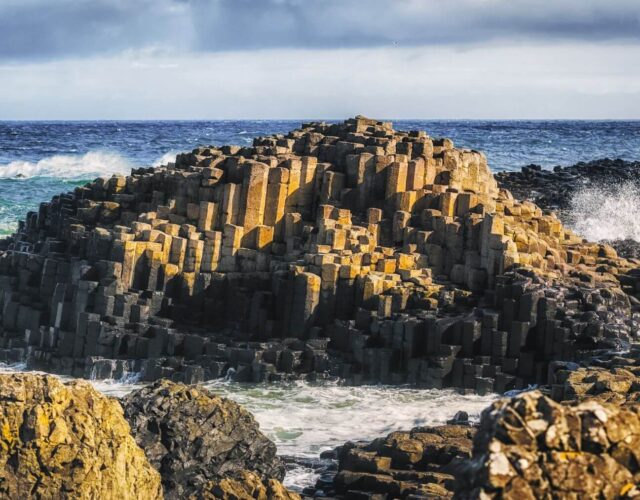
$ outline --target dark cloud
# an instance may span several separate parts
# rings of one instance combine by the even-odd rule
[[[7,60],[33,59],[37,60],[63,57],[118,53],[124,50],[157,47],[182,48],[190,43],[188,36],[180,33],[185,21],[190,18],[188,6],[178,2],[161,0],[0,0],[0,58]]]
[[[294,0],[1,0],[0,5],[0,59],[44,59],[114,53],[129,49],[134,50],[153,48],[207,52],[280,48],[350,48],[400,45],[409,46],[476,43],[497,40],[576,40],[585,41],[640,40],[640,0]]]

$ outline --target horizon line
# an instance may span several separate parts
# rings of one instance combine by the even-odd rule
[[[222,118],[22,118],[18,119],[12,118],[0,118],[0,123],[31,122],[155,122],[240,122],[244,121],[259,122],[271,122],[275,121],[288,122],[341,122],[356,117],[350,116],[346,118]],[[496,121],[505,122],[564,122],[568,121],[579,122],[633,122],[640,121],[640,117],[634,118],[511,118],[440,118],[436,117],[428,118],[385,118],[365,116],[365,118],[381,121],[399,122],[406,121],[431,121],[454,122],[458,121],[477,122]]]

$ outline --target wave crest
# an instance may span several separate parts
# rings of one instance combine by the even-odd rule
[[[100,151],[90,151],[83,155],[56,155],[42,159],[37,162],[21,161],[14,161],[6,165],[0,165],[0,178],[22,178],[45,177],[68,179],[86,179],[115,174],[122,174],[126,175],[130,173],[132,165],[127,159],[116,153]]]
[[[633,183],[626,183],[618,186],[598,187],[586,187],[576,192],[571,200],[570,215],[570,225],[576,233],[591,241],[626,239],[640,241],[640,192],[640,188]]]

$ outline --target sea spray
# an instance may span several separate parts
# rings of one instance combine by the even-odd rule
[[[13,161],[5,165],[0,165],[0,178],[19,178],[48,177],[62,179],[92,179],[96,177],[115,174],[129,175],[132,165],[126,158],[117,153],[101,151],[90,151],[82,155],[56,155],[44,158],[36,162],[20,160]]]
[[[633,182],[614,186],[589,186],[578,190],[574,195],[571,201],[568,217],[570,226],[579,235],[591,241],[625,239],[640,240],[640,189]]]
[[[155,167],[166,165],[166,164],[175,162],[176,157],[178,153],[181,153],[178,151],[169,151],[163,155],[154,162],[152,166]]]

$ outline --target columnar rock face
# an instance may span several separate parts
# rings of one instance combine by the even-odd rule
[[[126,499],[130,500],[163,498],[159,475],[149,462],[130,434],[130,428],[123,416],[120,405],[97,392],[87,382],[73,382],[65,385],[57,377],[21,374],[0,376],[0,498],[31,498]]]
[[[517,388],[532,382],[547,382],[550,360],[576,360],[586,348],[616,347],[637,335],[637,318],[630,300],[640,286],[634,263],[619,258],[610,246],[586,243],[532,203],[515,201],[508,191],[499,190],[482,153],[455,148],[450,140],[432,138],[420,131],[398,132],[388,123],[358,117],[339,124],[309,123],[287,134],[256,139],[252,147],[203,147],[177,157],[175,162],[158,168],[134,170],[131,176],[97,180],[44,204],[22,222],[16,235],[1,244],[0,263],[1,343],[9,360],[27,356],[33,365],[81,376],[114,377],[139,370],[147,381],[163,377],[190,382],[232,374],[238,380],[259,381],[332,375],[354,382],[414,383],[428,387],[452,386],[479,392]]]
[[[525,499],[548,498],[605,498],[636,497],[640,493],[637,488],[639,468],[638,453],[640,441],[640,417],[637,407],[621,408],[591,401],[571,407],[555,403],[538,392],[523,394],[510,400],[501,400],[483,412],[481,423],[474,441],[473,459],[465,463],[457,478],[457,498],[512,498]]]
[[[258,478],[256,484],[263,488],[261,481],[276,480],[282,480],[285,472],[284,464],[276,455],[276,446],[259,431],[258,425],[251,414],[234,402],[214,395],[202,387],[187,386],[164,380],[133,392],[122,399],[125,416],[131,425],[133,434],[137,442],[144,450],[151,463],[161,474],[166,498],[185,498],[192,494],[200,494],[211,489],[208,485],[208,481],[221,480],[240,473]]]

